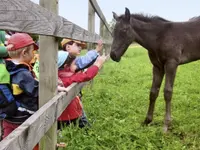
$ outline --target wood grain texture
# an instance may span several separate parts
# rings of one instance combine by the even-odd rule
[[[100,27],[99,32],[100,36],[104,39],[106,38],[104,38],[105,36],[104,30],[105,26],[102,20],[100,20]],[[104,54],[105,46],[104,44],[103,50],[99,52],[101,56],[102,55]]]
[[[24,32],[37,34],[42,35],[46,35],[58,37],[69,38],[95,43],[101,37],[97,34],[93,34],[75,24],[74,24],[66,19],[51,12],[39,5],[34,3],[29,0],[0,0],[0,29],[7,30],[11,30],[20,32]]]
[[[58,74],[57,63],[57,59],[58,43],[55,38],[55,37],[44,36],[40,36],[39,39],[39,45],[40,49],[39,53],[40,57],[40,64],[39,68],[40,72],[39,91],[39,107],[41,107],[46,103],[47,103],[49,99],[56,95],[57,89]],[[56,149],[57,137],[57,122],[55,122],[48,131],[42,138],[39,144],[39,149],[42,150],[46,149],[50,150],[54,150]],[[57,0],[40,0],[40,5],[49,10],[50,10],[56,14],[58,13],[58,9]]]
[[[89,32],[94,34],[95,32],[95,11],[92,6],[89,0],[88,1],[88,30]],[[88,50],[94,49],[94,43],[88,43],[88,47],[87,45]]]
[[[107,22],[105,17],[102,12],[96,0],[89,0],[93,8],[103,23],[106,27],[108,31],[110,34],[111,36],[112,33],[110,28]]]
[[[58,78],[57,59],[58,43],[55,38],[56,37],[45,36],[40,36],[39,39],[39,46],[40,50],[39,52],[40,60],[39,73],[40,71],[39,84],[39,108],[40,108],[45,104],[53,97],[57,94],[57,84]],[[46,149],[50,150],[54,150],[56,149],[57,139],[57,122],[55,122],[45,135],[44,135],[39,144],[39,149],[42,150]],[[41,6],[47,9],[56,14],[58,14],[58,5],[57,0],[40,0],[40,6]]]

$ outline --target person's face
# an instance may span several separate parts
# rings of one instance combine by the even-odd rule
[[[72,45],[68,44],[66,45],[66,49],[71,55],[76,56],[80,55],[81,50],[81,46],[77,43],[73,42],[73,43],[70,44]]]

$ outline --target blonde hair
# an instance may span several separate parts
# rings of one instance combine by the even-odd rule
[[[30,46],[24,47],[16,50],[10,51],[8,51],[9,56],[12,58],[16,58],[20,57],[20,55],[24,49],[26,51],[30,50],[31,44]]]

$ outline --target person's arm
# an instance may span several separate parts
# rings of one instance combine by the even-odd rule
[[[80,72],[76,73],[69,77],[60,77],[65,87],[66,87],[73,83],[73,82],[77,82],[78,83],[88,81],[94,78],[97,74],[99,70],[102,66],[106,59],[106,57],[104,56],[99,56],[93,65],[90,67],[84,72]]]
[[[30,72],[28,71],[22,71],[18,73],[17,72],[16,79],[17,83],[20,89],[24,91],[26,94],[34,97],[38,97],[39,91],[38,92],[39,88],[39,82],[36,80],[34,78]]]
[[[78,83],[88,81],[92,79],[97,75],[99,68],[97,66],[93,65],[94,66],[89,67],[87,71],[86,72],[82,72],[76,73],[69,77],[60,77],[64,85],[64,87],[66,87],[73,83],[73,82],[77,82]]]
[[[63,87],[58,85],[57,88],[58,92],[67,92],[67,88]]]
[[[89,67],[90,66],[94,63],[96,59],[99,55],[99,53],[95,50],[91,50],[87,52],[84,56],[80,56],[75,59],[75,65],[77,66],[76,71],[76,72],[80,70],[82,70]]]
[[[86,55],[82,56],[76,58],[75,63],[77,67],[75,71],[76,72],[81,71],[79,70],[84,70],[86,68],[90,67],[96,60],[99,55],[99,52],[102,51],[103,45],[102,39],[101,41],[100,39],[97,43],[96,49],[95,50],[91,50],[86,53]]]

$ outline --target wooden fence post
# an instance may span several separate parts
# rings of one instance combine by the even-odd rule
[[[100,26],[99,33],[102,39],[105,39],[104,34],[105,36],[105,34],[104,30],[105,26],[102,20],[100,20]],[[104,48],[100,53],[100,55],[103,55],[104,53]],[[105,49],[105,44],[104,47]]]
[[[88,31],[92,33],[95,33],[95,11],[91,4],[89,0],[88,1]],[[90,50],[94,48],[93,46],[95,45],[92,43],[88,43],[88,50]]]
[[[111,35],[110,34],[104,26],[104,35],[103,36],[106,41],[110,41],[109,40],[111,41]],[[105,46],[105,55],[108,55],[110,52],[111,48],[111,44],[109,43],[110,44],[105,44],[104,48]]]
[[[40,70],[39,90],[39,107],[40,107],[46,103],[54,96],[56,95],[57,91],[57,76],[58,72],[57,65],[57,59],[58,43],[54,37],[48,36],[40,36],[39,39],[39,46],[40,52],[39,50],[40,58],[40,65],[39,72]],[[48,130],[44,137],[41,140],[39,146],[40,144],[40,150],[54,150],[56,149],[57,137],[57,122],[55,122],[52,127]],[[56,0],[40,0],[40,5],[46,8],[52,12],[56,14],[58,14],[58,1]],[[49,122],[45,120],[41,120],[47,122]],[[45,128],[45,127],[46,126],[42,127]]]
[[[92,33],[95,33],[95,11],[90,2],[90,0],[88,0],[88,31]],[[94,48],[94,43],[88,43],[87,45],[87,49],[90,50]],[[94,81],[92,80],[88,83],[90,83],[90,88],[94,88],[93,87],[94,82],[93,84]]]

